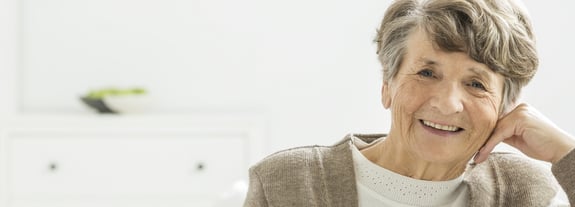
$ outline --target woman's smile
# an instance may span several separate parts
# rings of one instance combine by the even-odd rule
[[[421,120],[420,118],[419,122],[422,127],[429,132],[436,135],[444,137],[450,136],[454,136],[458,135],[462,133],[464,129],[460,127],[452,125],[445,125],[426,120]]]

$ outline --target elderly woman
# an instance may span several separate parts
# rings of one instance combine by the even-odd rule
[[[527,14],[518,3],[508,0],[399,0],[393,2],[386,12],[377,35],[377,53],[383,68],[382,105],[392,111],[392,121],[389,133],[380,135],[349,135],[333,146],[315,146],[295,148],[273,154],[250,169],[250,185],[245,206],[443,206],[548,206],[556,204],[557,180],[569,197],[571,204],[575,204],[575,143],[571,136],[556,127],[531,107],[517,102],[521,90],[535,74],[538,62],[532,30]],[[552,163],[551,171],[522,156],[506,153],[490,153],[499,142],[507,143],[533,158]]]

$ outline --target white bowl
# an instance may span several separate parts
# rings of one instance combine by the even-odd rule
[[[144,95],[127,95],[123,96],[108,96],[103,99],[107,106],[113,110],[120,114],[138,114],[148,112],[151,106],[151,100],[148,96]]]

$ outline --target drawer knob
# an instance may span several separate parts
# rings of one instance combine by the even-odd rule
[[[201,162],[196,165],[196,169],[197,171],[201,171],[205,170],[206,167],[204,163]]]
[[[48,167],[49,171],[54,172],[58,169],[58,167],[57,163],[53,162],[51,163],[50,163]]]

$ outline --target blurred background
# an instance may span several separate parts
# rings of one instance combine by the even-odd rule
[[[106,199],[106,206],[143,205],[137,201],[144,197],[158,201],[183,199],[170,206],[237,206],[247,178],[247,167],[271,153],[286,148],[310,144],[331,145],[348,133],[385,133],[389,126],[389,114],[380,104],[381,73],[372,40],[389,0],[344,1],[340,0],[286,1],[258,0],[0,0],[0,114],[3,118],[1,141],[0,180],[5,186],[0,189],[0,206],[45,206],[48,200],[59,206],[83,204]],[[214,165],[219,166],[240,159],[238,166],[222,175],[204,173],[208,180],[227,176],[226,182],[217,185],[189,183],[197,188],[174,191],[169,185],[154,191],[138,191],[128,187],[115,193],[101,194],[112,186],[101,186],[95,191],[68,183],[78,183],[93,171],[73,171],[83,175],[72,181],[56,159],[66,160],[86,151],[75,149],[92,146],[79,140],[89,140],[102,149],[92,153],[117,150],[115,155],[122,156],[131,152],[132,146],[144,143],[138,150],[145,152],[160,146],[169,153],[176,146],[190,146],[176,156],[200,156],[185,153],[199,148],[208,149],[202,156],[221,157]],[[571,49],[575,47],[575,30],[572,26],[574,1],[529,1],[525,3],[531,15],[537,37],[541,63],[537,75],[524,91],[523,100],[534,106],[571,134],[575,134],[571,118],[575,116],[573,92],[575,79]],[[146,94],[134,96],[106,97],[107,104],[116,110],[117,114],[100,114],[79,100],[91,91],[109,88],[121,89],[132,88],[144,89]],[[25,183],[26,177],[19,178],[20,171],[32,170],[36,167],[46,169],[59,177],[40,187]],[[192,162],[192,168],[209,172],[211,163]],[[45,161],[37,165],[19,166],[21,160],[35,160],[34,156]],[[141,179],[167,177],[170,173],[163,171]],[[188,193],[202,195],[202,189],[216,189],[203,196],[189,197]],[[34,179],[54,179],[39,172]],[[132,141],[119,145],[111,138]],[[198,140],[217,140],[222,137],[224,141],[211,143]],[[125,161],[130,162],[143,159],[135,156]],[[139,137],[158,141],[147,142],[139,141]],[[214,172],[222,172],[225,168],[213,168]],[[113,178],[121,180],[130,173]],[[63,185],[62,190],[49,185]],[[174,159],[168,156],[161,164]],[[197,140],[187,144],[187,138]],[[71,153],[57,154],[67,150]],[[105,179],[97,176],[93,180]]]

